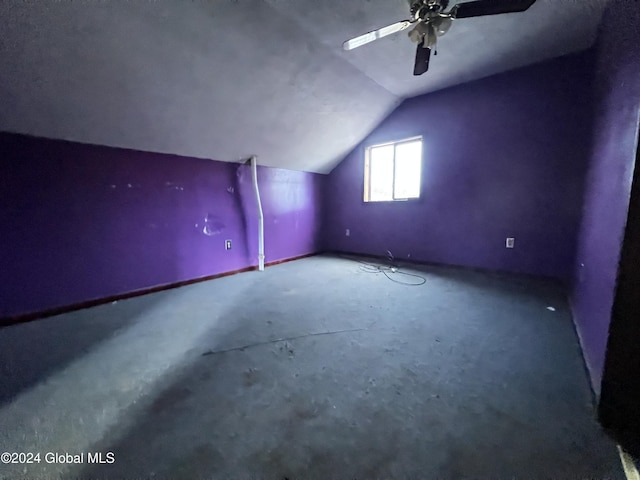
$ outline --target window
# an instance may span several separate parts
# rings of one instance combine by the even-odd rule
[[[391,143],[367,147],[365,155],[365,169],[364,202],[392,201],[405,200],[420,197],[422,154],[422,138],[418,137]]]

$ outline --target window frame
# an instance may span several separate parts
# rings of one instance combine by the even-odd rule
[[[422,177],[424,150],[423,136],[419,135],[394,141],[390,141],[371,145],[365,147],[364,180],[363,199],[364,203],[382,203],[403,202],[419,200],[422,194]],[[421,143],[420,170],[420,187],[417,197],[399,198],[395,198],[396,151],[397,146],[402,144],[415,142],[419,140]],[[388,200],[371,200],[371,150],[375,148],[388,146],[392,144],[394,148],[393,161],[392,194],[392,199]]]

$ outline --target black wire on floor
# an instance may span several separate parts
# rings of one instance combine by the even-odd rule
[[[426,284],[426,278],[420,275],[410,273],[402,271],[397,267],[393,265],[393,257],[390,251],[388,253],[388,257],[391,265],[389,266],[379,265],[352,258],[347,256],[340,256],[343,258],[354,261],[361,264],[359,269],[364,272],[377,274],[382,273],[390,280],[396,283],[407,286],[420,286]],[[413,277],[419,279],[417,282],[410,282],[402,281],[392,277],[396,275],[408,277]]]

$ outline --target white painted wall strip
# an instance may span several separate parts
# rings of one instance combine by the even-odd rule
[[[259,231],[258,233],[259,237],[258,241],[259,259],[259,271],[264,271],[264,261],[265,257],[264,252],[264,220],[257,178],[257,157],[252,155],[251,160],[253,184],[258,210]]]

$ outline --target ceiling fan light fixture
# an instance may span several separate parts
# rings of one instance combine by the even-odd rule
[[[417,27],[408,32],[408,36],[413,43],[420,43],[422,39],[423,35],[417,31]]]
[[[430,22],[426,24],[427,28],[427,32],[424,39],[424,47],[427,48],[435,47],[437,43],[437,38],[436,30],[432,23]]]
[[[437,37],[436,28],[429,22],[421,22],[408,33],[409,37],[414,43],[421,44],[426,48],[430,48],[435,46],[437,42]]]
[[[452,20],[450,17],[438,16],[431,22],[435,30],[436,36],[442,36],[448,32],[452,24]]]
[[[424,38],[427,33],[427,28],[425,23],[419,22],[415,27],[408,32],[409,39],[415,43],[422,43]]]

